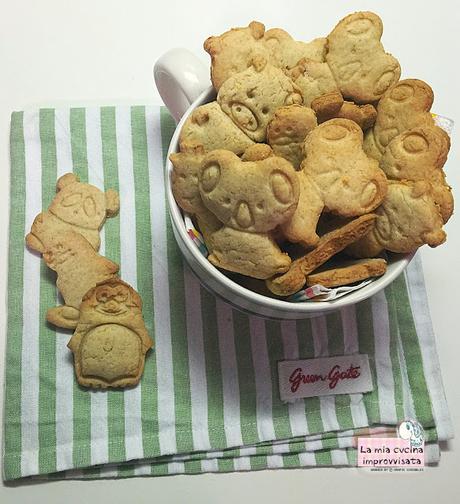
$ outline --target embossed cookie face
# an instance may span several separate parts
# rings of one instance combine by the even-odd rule
[[[382,22],[378,16],[370,12],[357,12],[342,19],[328,37],[328,51],[326,58],[342,93],[345,98],[351,99],[357,103],[367,103],[378,100],[400,77],[400,67],[398,61],[392,56],[386,53],[380,41],[383,30]]]
[[[352,121],[344,119],[333,119],[323,123],[311,131],[306,138],[304,145],[304,155],[319,159],[314,172],[326,174],[334,170],[342,170],[337,162],[337,158],[348,158],[354,155],[359,151],[362,144],[362,132],[357,124]]]
[[[423,126],[434,126],[434,121],[429,111],[433,102],[434,95],[430,87],[425,82],[415,79],[408,79],[399,82],[384,94],[377,107],[377,118],[374,127],[366,134],[365,145],[366,152],[376,159],[380,159],[389,143],[398,135],[412,128]]]
[[[174,168],[171,175],[172,190],[175,198],[181,208],[189,213],[196,214],[203,211],[203,205],[199,191],[198,184],[198,173],[205,153],[200,150],[196,153],[174,153],[169,156]]]
[[[448,135],[441,128],[434,126],[424,126],[408,130],[397,136],[389,143],[382,159],[380,165],[389,178],[401,180],[420,180],[425,179],[430,180],[434,170],[440,170],[445,163],[450,146],[450,141]]]
[[[123,285],[118,285],[112,286],[108,285],[104,285],[97,288],[95,293],[97,304],[95,310],[103,314],[114,315],[114,316],[124,314],[130,310],[131,306],[128,306],[130,299],[130,294],[128,288]]]
[[[275,113],[273,118],[269,125],[267,132],[268,140],[271,146],[278,145],[288,145],[294,143],[300,143],[304,141],[306,136],[317,124],[315,113],[310,108],[298,105],[292,105],[279,108]]]
[[[299,90],[279,69],[266,63],[266,60],[256,59],[253,65],[245,71],[235,75],[227,80],[220,89],[217,99],[223,110],[241,130],[254,141],[263,142],[266,137],[266,128],[276,110],[283,105],[302,104],[302,98]]]
[[[80,317],[75,331],[68,345],[74,355],[75,371],[79,384],[83,386],[100,388],[133,386],[137,384],[143,372],[145,355],[148,350],[154,345],[146,329],[141,310],[142,302],[137,292],[130,286],[118,278],[113,278],[98,284],[87,292],[80,306]]]
[[[378,163],[365,155],[362,146],[363,132],[356,123],[347,119],[333,119],[323,123],[312,131],[307,137],[304,146],[305,159],[302,165],[304,172],[316,185],[321,193],[324,204],[327,210],[342,216],[356,216],[372,211],[380,204],[386,192],[387,185],[385,175],[378,167]]]
[[[294,212],[299,196],[299,187],[295,172],[291,165],[282,158],[270,157],[262,161],[254,162],[241,162],[237,156],[225,151],[214,151],[205,157],[200,174],[199,181],[200,192],[204,203],[224,224],[235,229],[251,232],[265,232],[275,228],[279,224],[288,218]]]
[[[64,235],[64,239],[62,240],[57,239],[43,254],[44,259],[49,267],[54,270],[60,269],[67,262],[71,262],[73,258],[77,256],[77,252],[71,241]]]
[[[362,215],[375,209],[382,200],[382,188],[386,182],[381,178],[370,179],[364,176],[355,178],[342,174],[334,179],[330,186],[330,190],[325,203],[325,207],[332,212],[342,215],[346,211],[348,207],[352,208],[351,213],[355,215]],[[347,199],[352,202],[351,205],[343,202]]]
[[[382,247],[391,251],[402,253],[412,251],[426,243],[434,247],[444,242],[445,234],[442,228],[442,217],[433,199],[430,184],[424,181],[413,183],[401,183],[393,182],[389,184],[388,193],[382,204],[376,212],[378,216],[373,232],[375,238]]]
[[[95,187],[87,184],[76,183],[66,187],[58,192],[50,207],[50,211],[68,223],[80,225],[87,228],[98,228],[103,221],[106,215],[105,206],[105,194]]]
[[[253,141],[240,129],[235,124],[222,110],[217,102],[211,102],[195,109],[183,125],[179,139],[181,152],[196,154],[199,149],[203,151],[210,151],[219,148],[224,148],[233,152],[239,155],[243,153],[246,148],[253,144]]]

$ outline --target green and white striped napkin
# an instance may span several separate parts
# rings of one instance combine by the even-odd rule
[[[13,113],[11,127],[11,199],[4,441],[4,479],[34,476],[66,478],[118,477],[311,466],[344,466],[356,464],[355,436],[359,433],[385,433],[404,418],[415,418],[424,426],[428,441],[427,460],[435,463],[439,457],[438,441],[452,437],[452,428],[445,400],[419,259],[413,260],[408,270],[387,289],[371,299],[330,315],[302,321],[273,321],[241,313],[205,290],[184,264],[173,237],[165,203],[163,167],[167,148],[175,126],[164,107],[117,107],[53,109]],[[45,323],[45,310],[59,302],[53,274],[38,256],[24,247],[24,237],[37,213],[48,206],[54,196],[57,177],[73,169],[82,181],[87,181],[103,189],[114,188],[120,192],[121,207],[119,217],[108,219],[103,229],[101,253],[120,264],[121,277],[135,287],[143,297],[145,322],[156,343],[155,350],[148,354],[141,384],[132,390],[88,391],[79,387],[74,377],[71,354],[66,345],[71,335]],[[375,389],[371,393],[312,398],[289,404],[280,402],[277,381],[277,360],[353,353],[369,353]]]

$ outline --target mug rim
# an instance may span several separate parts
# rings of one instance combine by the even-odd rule
[[[177,125],[169,145],[165,167],[165,185],[167,194],[168,210],[173,225],[180,236],[184,245],[199,264],[209,275],[227,291],[235,296],[244,298],[251,304],[261,305],[266,309],[278,312],[296,313],[307,315],[329,312],[348,306],[353,305],[370,297],[383,289],[393,281],[405,269],[412,259],[415,252],[405,254],[391,263],[391,270],[359,290],[350,293],[335,300],[318,302],[290,302],[285,300],[268,297],[246,288],[229,278],[213,265],[204,257],[190,238],[186,230],[182,211],[175,200],[172,189],[170,176],[173,168],[169,157],[171,153],[179,152],[179,137],[183,124],[197,107],[210,102],[216,97],[216,92],[213,87],[209,85],[193,102],[186,111]],[[214,291],[215,289],[200,274],[198,278]],[[225,294],[219,293],[225,298]]]

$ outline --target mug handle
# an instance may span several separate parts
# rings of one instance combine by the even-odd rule
[[[206,89],[211,85],[209,74],[209,68],[191,52],[182,48],[176,48],[168,51],[156,61],[153,72],[156,86],[162,99],[174,118],[178,122],[195,99]]]

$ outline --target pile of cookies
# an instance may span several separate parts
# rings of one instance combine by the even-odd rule
[[[67,173],[57,180],[57,193],[48,209],[37,215],[26,238],[27,247],[41,253],[47,266],[57,273],[57,287],[64,300],[65,305],[50,308],[47,313],[47,321],[61,328],[76,329],[68,345],[74,356],[74,366],[78,382],[81,386],[100,388],[133,386],[138,383],[143,371],[146,352],[154,345],[146,329],[142,314],[142,302],[138,293],[117,276],[119,265],[98,254],[100,243],[100,231],[107,217],[114,217],[119,209],[119,197],[115,191],[109,190],[105,193],[90,184],[83,183],[72,173]]]
[[[385,260],[375,258],[385,250],[395,253],[409,253],[424,244],[434,247],[444,242],[446,237],[443,226],[453,213],[453,199],[443,171],[450,145],[448,134],[436,125],[430,110],[434,95],[429,85],[418,79],[400,80],[401,70],[398,61],[384,50],[381,40],[383,29],[382,20],[372,12],[357,12],[342,19],[328,36],[307,43],[294,40],[286,31],[277,28],[266,31],[263,24],[257,22],[206,39],[204,47],[211,57],[211,77],[218,99],[195,109],[183,125],[180,135],[180,152],[172,154],[172,189],[178,205],[193,217],[204,238],[212,264],[227,271],[263,280],[274,295],[287,296],[316,281],[329,286],[336,286],[383,274],[386,266]],[[359,259],[331,269],[329,260],[342,251],[350,257]]]

